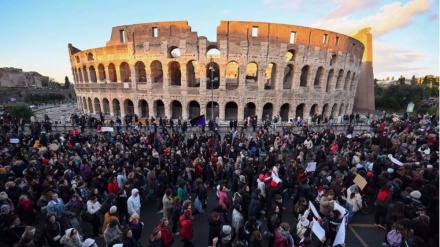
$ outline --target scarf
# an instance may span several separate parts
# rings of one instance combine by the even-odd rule
[[[32,201],[28,198],[27,200],[21,201],[18,203],[23,206],[24,210],[24,211],[28,211],[30,210],[32,205]]]

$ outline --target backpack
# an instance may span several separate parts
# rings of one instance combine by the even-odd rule
[[[387,240],[388,244],[392,247],[396,247],[401,246],[402,241],[402,237],[401,233],[398,230],[394,229],[387,233]]]

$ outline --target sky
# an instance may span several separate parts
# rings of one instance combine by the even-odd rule
[[[1,0],[0,5],[0,28],[1,32],[0,53],[0,67],[11,67],[20,68],[26,71],[35,71],[63,83],[66,75],[73,81],[67,47],[69,43],[82,50],[105,46],[110,37],[112,27],[140,23],[185,20],[199,36],[206,36],[209,41],[216,41],[216,29],[221,20],[255,21],[296,25],[325,29],[349,35],[369,26],[373,35],[373,58],[374,76],[378,79],[404,76],[410,78],[414,75],[421,78],[428,74],[439,75],[439,0],[254,0],[220,0],[200,1],[164,0],[160,1],[136,0],[125,1],[117,0]]]

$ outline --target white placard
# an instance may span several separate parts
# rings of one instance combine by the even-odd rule
[[[321,240],[325,235],[325,231],[319,223],[319,222],[314,219],[313,220],[312,232],[316,235],[319,240]]]
[[[19,139],[17,138],[11,138],[10,141],[11,144],[15,144],[19,143]]]
[[[103,132],[113,132],[114,131],[113,127],[102,127],[101,130]]]
[[[316,169],[317,162],[311,162],[309,163],[308,164],[306,170],[306,172],[314,172]]]
[[[341,214],[341,216],[344,216],[346,214],[347,210],[336,202],[334,202],[334,210],[338,210]]]
[[[345,242],[346,228],[346,217],[344,217],[340,225],[335,238],[333,245],[333,247],[343,243]]]
[[[402,165],[404,164],[395,158],[390,154],[389,153],[388,158],[395,164],[400,166],[404,166]]]
[[[309,201],[310,208],[312,212],[316,218],[321,218],[318,212],[315,207],[311,201]]]
[[[272,180],[278,184],[282,181],[278,176],[273,173],[272,174]]]

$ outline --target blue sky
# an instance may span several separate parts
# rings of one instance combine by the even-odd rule
[[[439,75],[439,0],[400,0],[396,1],[382,0],[231,0],[189,1],[175,0],[149,1],[132,0],[128,1],[114,0],[69,1],[65,0],[2,0],[0,4],[0,25],[2,36],[0,47],[0,67],[12,67],[21,68],[25,71],[36,71],[63,83],[66,74],[72,82],[71,68],[66,44],[71,43],[79,49],[88,49],[105,46],[110,37],[111,28],[115,26],[162,21],[187,20],[193,31],[197,31],[199,36],[206,36],[211,42],[216,40],[216,29],[221,20],[259,21],[316,27],[346,34],[351,34],[360,29],[371,26],[373,35],[374,63],[375,78],[396,77],[422,76],[429,74]]]

